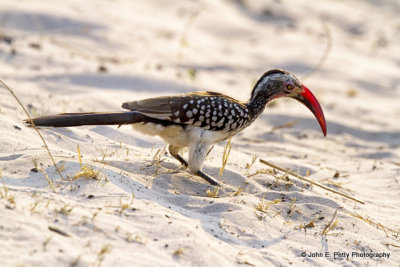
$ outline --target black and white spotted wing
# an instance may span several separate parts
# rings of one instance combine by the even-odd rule
[[[212,92],[196,92],[188,94],[153,98],[124,103],[122,107],[133,111],[137,111],[149,117],[166,120],[179,124],[193,125],[208,130],[216,131],[220,130],[227,131],[236,131],[242,128],[249,122],[249,113],[245,104],[234,99],[218,93]]]

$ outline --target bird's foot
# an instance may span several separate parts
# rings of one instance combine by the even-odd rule
[[[216,186],[220,186],[219,182],[217,181],[213,178],[202,171],[200,170],[198,170],[195,174],[200,177],[202,178],[212,185]]]

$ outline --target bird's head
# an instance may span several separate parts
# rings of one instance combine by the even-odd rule
[[[257,82],[253,89],[250,101],[256,101],[257,98],[262,98],[268,101],[281,97],[290,97],[296,99],[310,109],[318,121],[325,137],[326,135],[326,123],[323,111],[318,101],[309,89],[305,86],[292,74],[286,71],[278,69],[273,69],[263,74],[263,75]]]

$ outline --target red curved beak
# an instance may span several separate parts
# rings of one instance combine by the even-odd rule
[[[305,105],[308,109],[309,108],[319,122],[321,129],[325,137],[326,135],[326,123],[324,114],[322,109],[318,101],[309,89],[303,85],[302,86],[302,90],[298,95],[293,97],[294,98]]]

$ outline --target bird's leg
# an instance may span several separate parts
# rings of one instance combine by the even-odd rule
[[[213,178],[202,171],[200,170],[198,170],[196,174],[198,176],[202,178],[208,182],[212,185],[219,186],[219,183]]]
[[[215,179],[210,176],[206,174],[201,170],[208,151],[210,147],[210,145],[206,144],[196,144],[198,145],[190,146],[189,149],[189,154],[188,167],[191,172],[196,175],[202,178],[208,182],[212,185],[219,185],[219,184]]]
[[[169,145],[168,148],[169,151],[172,156],[177,159],[180,163],[186,167],[188,167],[188,164],[185,159],[184,159],[179,155],[179,151],[182,150],[182,147],[175,146],[171,145]]]

